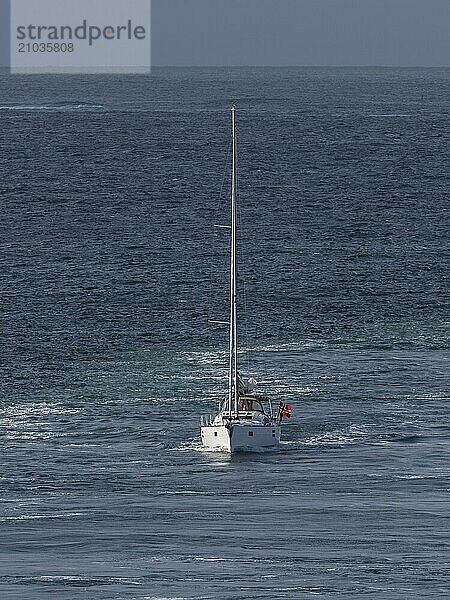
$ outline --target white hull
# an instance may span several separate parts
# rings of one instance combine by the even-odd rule
[[[201,436],[203,445],[206,449],[231,453],[236,451],[259,452],[270,450],[275,450],[279,448],[281,433],[281,425],[271,425],[267,426],[259,425],[251,425],[247,423],[236,423],[227,427],[224,425],[210,425],[201,427]]]

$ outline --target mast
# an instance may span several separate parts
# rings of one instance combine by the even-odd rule
[[[237,198],[236,190],[237,186],[237,152],[235,104],[233,104],[231,109],[232,123],[232,170],[231,193],[231,250],[230,273],[230,323],[229,346],[229,405],[230,415],[232,410],[236,419],[238,416],[238,382],[237,373],[238,369],[237,364],[237,310],[236,306],[237,302],[237,208],[236,204]]]

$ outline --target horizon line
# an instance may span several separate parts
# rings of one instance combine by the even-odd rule
[[[273,64],[263,65],[255,65],[251,64],[241,65],[198,65],[194,64],[190,65],[162,64],[152,64],[151,68],[406,68],[450,68],[450,64],[432,65],[404,65],[364,64],[358,65],[354,64],[342,65],[328,65],[324,64],[312,65],[302,65],[298,64],[280,65]]]

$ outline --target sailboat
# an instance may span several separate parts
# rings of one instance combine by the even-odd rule
[[[236,108],[234,103],[231,109],[232,141],[231,192],[230,294],[230,304],[229,333],[228,392],[224,400],[220,402],[216,415],[201,416],[201,440],[205,449],[232,453],[238,451],[256,451],[275,450],[279,448],[281,436],[281,427],[283,416],[290,417],[292,409],[290,405],[280,402],[275,412],[272,401],[268,397],[255,393],[257,383],[252,377],[246,381],[240,375],[238,361],[237,295],[237,260],[238,256],[237,235],[237,147],[236,124]]]

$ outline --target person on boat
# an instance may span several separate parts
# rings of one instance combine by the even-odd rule
[[[239,402],[239,409],[242,410],[247,411],[252,410],[251,403],[251,401],[245,398],[241,398]]]

